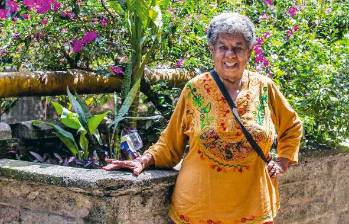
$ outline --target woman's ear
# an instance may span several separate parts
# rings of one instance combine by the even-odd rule
[[[248,50],[248,58],[250,58],[252,53],[252,48]]]
[[[253,45],[249,48],[247,54],[248,52],[248,58],[250,58],[252,53],[252,51],[254,48],[255,44],[251,44]]]

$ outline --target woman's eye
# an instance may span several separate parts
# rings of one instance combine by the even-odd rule
[[[225,46],[220,46],[219,49],[221,50],[225,50],[223,51],[227,50],[227,47]]]
[[[235,50],[236,53],[238,53],[242,51],[242,48],[240,47],[236,47]]]

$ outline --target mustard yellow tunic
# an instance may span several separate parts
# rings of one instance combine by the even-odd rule
[[[169,216],[175,223],[192,224],[202,223],[209,224],[257,224],[272,221],[276,214],[279,207],[279,197],[276,179],[269,177],[264,163],[250,146],[244,136],[223,96],[208,72],[204,73],[189,81],[184,88],[168,125],[161,135],[159,141],[149,148],[148,152],[154,157],[156,168],[172,167],[178,163],[184,153],[185,145],[189,143],[189,149],[184,158],[174,189]],[[296,114],[271,79],[246,70],[242,77],[242,88],[236,100],[238,111],[243,123],[254,137],[267,156],[277,132],[278,145],[277,150],[279,157],[287,158],[293,162],[297,162],[299,145],[301,134],[301,124]]]

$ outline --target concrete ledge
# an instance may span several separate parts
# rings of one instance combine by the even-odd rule
[[[16,222],[29,223],[124,223],[168,223],[167,213],[170,199],[177,172],[172,170],[156,170],[146,171],[137,178],[125,171],[117,171],[109,172],[101,170],[93,170],[45,164],[40,164],[22,161],[3,159],[0,163],[0,214],[7,214],[0,217],[0,223]]]
[[[172,170],[154,170],[146,171],[137,178],[128,172],[122,171],[107,172],[102,170],[88,170],[84,169],[4,159],[0,161],[0,223],[90,223],[157,224],[168,223],[167,211],[169,207],[170,199],[177,172]],[[286,176],[280,179],[281,201],[281,209],[276,219],[276,224],[347,224],[349,219],[349,154],[339,153],[335,154],[303,158],[299,165],[290,169]]]

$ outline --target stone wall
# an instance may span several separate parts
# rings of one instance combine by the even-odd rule
[[[47,110],[45,104],[48,104],[39,97],[20,97],[14,104],[11,108],[9,112],[1,115],[0,120],[2,121],[10,124],[23,121],[35,120],[36,119],[42,119],[40,120],[46,119],[47,115]],[[49,113],[52,114],[51,110],[49,110]]]
[[[281,224],[349,224],[349,154],[343,153],[333,155],[327,155],[308,157],[297,166],[290,169],[288,173],[280,180],[281,202],[281,209],[276,223]]]
[[[101,170],[88,170],[79,168],[67,167],[4,159],[0,163],[0,223],[47,223],[52,224],[57,223],[122,223],[127,224],[150,223],[159,224],[168,222],[167,213],[169,206],[169,200],[176,175],[176,171],[166,170],[154,170],[145,172],[137,178],[128,172],[124,171],[109,172]]]
[[[121,171],[109,172],[101,170],[87,170],[76,168],[33,163],[5,159],[0,161],[0,223],[116,223],[135,224],[139,223],[154,224],[168,223],[167,213],[171,191],[176,175],[176,171],[166,170],[155,170],[147,171],[138,178],[133,177],[130,173]],[[349,223],[349,175],[347,171],[349,167],[349,154],[340,153],[333,155],[328,155],[320,157],[307,157],[297,166],[290,169],[286,176],[280,179],[281,197],[281,209],[276,221],[277,224],[345,224]]]

